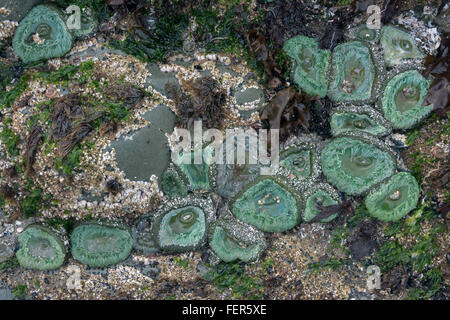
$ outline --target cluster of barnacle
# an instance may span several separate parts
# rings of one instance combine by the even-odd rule
[[[302,222],[329,222],[339,214],[345,196],[364,196],[367,209],[372,216],[384,221],[399,220],[417,206],[420,190],[414,177],[406,172],[399,172],[396,154],[379,138],[389,135],[393,129],[409,129],[425,117],[432,107],[422,105],[429,83],[413,68],[422,55],[410,35],[394,26],[386,26],[379,32],[362,26],[352,31],[353,40],[336,46],[332,53],[319,49],[315,40],[298,36],[286,42],[285,50],[295,61],[294,81],[308,94],[329,97],[337,106],[333,111],[331,121],[333,140],[323,141],[313,136],[293,136],[283,143],[280,155],[280,166],[275,175],[260,175],[263,166],[252,151],[251,139],[242,141],[233,136],[227,137],[232,143],[224,142],[223,156],[237,155],[237,150],[245,150],[247,161],[243,164],[214,164],[210,161],[213,154],[212,146],[202,146],[199,150],[178,153],[178,160],[162,175],[161,186],[168,199],[156,212],[141,216],[131,229],[119,223],[105,222],[84,222],[75,227],[71,235],[71,253],[75,259],[90,266],[102,267],[117,263],[127,258],[133,249],[146,254],[161,252],[175,253],[199,249],[208,243],[214,257],[226,261],[241,260],[247,262],[257,260],[266,247],[264,233],[285,232]],[[31,225],[19,236],[20,248],[17,254],[20,265],[38,269],[53,269],[64,263],[68,242],[49,227]],[[202,155],[200,163],[185,161],[194,159],[200,150]],[[406,59],[409,71],[397,66]],[[370,107],[376,104],[377,98],[380,102],[379,107]],[[216,195],[225,201],[218,201]]]
[[[16,30],[14,35],[13,42],[14,52],[26,63],[31,63],[43,59],[47,59],[64,56],[71,48],[74,38],[82,38],[96,31],[96,23],[88,9],[84,9],[81,13],[80,24],[79,28],[68,29],[66,22],[69,17],[64,12],[53,6],[49,5],[38,5],[31,10],[22,20]]]

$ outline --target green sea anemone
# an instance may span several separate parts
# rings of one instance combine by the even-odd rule
[[[327,184],[317,184],[312,188],[306,191],[306,198],[305,209],[303,213],[303,220],[308,222],[315,218],[320,211],[321,207],[323,207],[338,204],[340,199],[339,195],[334,188]],[[337,217],[338,213],[335,213],[328,217],[319,221],[321,222],[329,222]]]
[[[409,129],[425,118],[433,109],[433,105],[423,106],[422,104],[429,88],[429,82],[415,70],[409,70],[393,77],[388,83],[386,87],[381,101],[382,109],[387,120],[391,122],[393,128],[400,129]]]
[[[127,228],[119,224],[109,222],[107,223],[86,222],[75,227],[71,236],[72,256],[78,261],[91,267],[104,267],[116,264],[126,259],[131,253],[133,242],[130,232]]]
[[[404,59],[420,59],[424,57],[424,56],[419,50],[412,36],[406,32],[400,29],[390,25],[382,26],[381,33],[381,37],[380,41],[384,51],[384,58],[385,62],[388,67],[392,67],[400,63]]]
[[[283,146],[283,148],[280,153],[280,167],[277,173],[278,174],[286,178],[289,183],[297,188],[301,188],[306,183],[315,181],[321,175],[320,158],[320,151],[323,146],[322,143],[313,137],[307,136],[302,136],[298,137],[297,136],[289,138]]]
[[[80,28],[71,30],[72,34],[77,38],[82,38],[87,36],[91,34],[96,31],[97,24],[95,19],[92,15],[91,10],[88,8],[83,8],[81,12],[80,24]]]
[[[403,217],[416,207],[418,202],[420,189],[416,180],[410,173],[402,172],[391,177],[388,182],[383,184],[378,187],[368,195],[365,201],[366,206],[370,214],[380,220],[385,221],[393,221],[401,219]]]
[[[232,202],[231,210],[236,218],[257,228],[265,232],[282,232],[291,229],[297,225],[300,219],[299,212],[302,207],[302,202],[296,190],[289,187],[287,183],[273,176],[262,176],[250,184],[237,195]]]
[[[223,143],[223,164],[217,164],[217,185],[216,192],[222,197],[229,199],[236,195],[246,185],[257,177],[260,173],[261,166],[258,162],[258,156],[257,151],[252,153],[249,149],[249,143],[250,139],[236,139],[236,134],[227,136],[227,140]],[[227,144],[232,145],[234,149],[233,151],[234,159],[233,163],[229,163],[226,160],[227,155],[229,156],[231,152],[227,152]],[[238,150],[245,150],[245,163],[241,164],[237,164],[237,158]],[[257,139],[256,134],[253,138]]]
[[[214,148],[210,147],[206,147],[201,150],[202,154],[202,164],[195,164],[194,158],[196,150],[188,152],[181,151],[177,156],[177,160],[174,162],[178,172],[190,189],[195,190],[210,190],[214,188],[215,184],[215,164],[209,159],[212,159],[214,152]]]
[[[356,195],[364,193],[371,187],[394,173],[396,166],[394,159],[388,150],[384,150],[378,142],[374,139],[366,140],[362,140],[355,138],[341,137],[333,140],[326,145],[322,153],[322,169],[328,181],[341,191],[351,195]]]
[[[206,240],[208,226],[214,221],[215,211],[211,199],[202,199],[190,197],[184,198],[178,198],[162,206],[155,215],[154,222],[151,229],[155,241],[162,250],[169,252],[182,252],[192,250],[196,250],[204,244]]]
[[[187,195],[187,189],[184,183],[175,170],[169,169],[163,173],[161,180],[161,183],[162,191],[171,198],[178,197],[183,197]]]
[[[211,248],[221,260],[228,262],[239,260],[246,262],[251,262],[258,259],[266,247],[265,242],[264,234],[252,227],[244,224],[234,219],[228,219],[221,219],[215,222],[214,227],[211,233],[209,244]]]
[[[51,270],[59,268],[64,263],[66,255],[66,248],[62,238],[50,228],[42,225],[33,224],[29,226],[19,235],[18,240],[20,247],[16,254],[16,256],[20,265],[27,268],[41,270]]]
[[[379,34],[377,30],[368,28],[366,24],[362,24],[354,29],[353,31],[353,35],[356,40],[369,42],[373,42],[377,41]]]
[[[313,96],[325,97],[327,92],[328,82],[326,75],[328,69],[328,65],[330,57],[330,50],[322,50],[318,48],[318,44],[316,39],[310,38],[303,36],[297,36],[286,41],[283,48],[287,55],[294,59],[296,63],[296,67],[294,73],[294,80],[303,91]]]
[[[364,132],[379,137],[384,136],[390,133],[390,125],[383,117],[383,116],[372,108],[367,106],[342,106],[333,110],[330,124],[333,137],[343,134],[355,133],[356,135],[360,132]]]
[[[72,48],[72,38],[66,26],[63,15],[56,8],[45,5],[38,5],[31,10],[20,23],[15,32],[13,40],[13,45],[15,53],[26,63],[34,62],[42,59],[46,59],[63,56]]]
[[[333,102],[356,101],[363,101],[371,98],[375,78],[376,70],[369,48],[362,43],[357,41],[352,41],[337,45],[332,54],[331,75],[331,80],[328,92],[328,96]]]

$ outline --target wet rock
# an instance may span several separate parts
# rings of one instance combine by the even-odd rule
[[[0,15],[0,21],[10,20],[13,21],[20,21],[28,12],[30,10],[36,5],[45,2],[42,0],[25,0],[21,1],[13,0],[5,0],[0,2],[0,7],[4,7],[12,11],[7,16]]]
[[[171,134],[172,133],[177,121],[177,118],[173,111],[166,105],[160,105],[148,112],[142,115],[142,117],[148,120],[152,124],[160,129],[165,133]]]
[[[170,152],[167,145],[168,141],[166,136],[155,126],[151,125],[140,129],[121,137],[111,143],[111,148],[115,148],[117,164],[119,168],[124,171],[127,178],[134,181],[142,181],[147,180],[153,175],[160,177],[168,165],[170,157]]]
[[[159,66],[155,64],[156,65],[148,65],[148,69],[151,74],[147,79],[146,83],[148,83],[154,89],[164,95],[168,95],[164,87],[168,84],[174,85],[179,88],[180,88],[177,78],[175,76],[175,72],[162,72]]]

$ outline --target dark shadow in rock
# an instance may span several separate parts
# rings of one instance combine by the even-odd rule
[[[371,220],[361,222],[356,232],[352,237],[349,242],[349,247],[352,257],[357,260],[360,260],[365,257],[370,255],[378,246],[376,239],[376,235],[377,229],[376,221]]]

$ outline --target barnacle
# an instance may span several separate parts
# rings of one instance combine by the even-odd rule
[[[20,247],[16,254],[16,256],[20,265],[27,268],[42,270],[52,270],[61,266],[64,262],[66,254],[66,248],[62,238],[53,230],[43,225],[33,224],[29,226],[19,235],[18,240]]]
[[[156,243],[162,250],[170,252],[180,252],[194,250],[202,246],[206,240],[208,226],[214,221],[214,215],[215,211],[211,199],[201,199],[189,197],[178,198],[162,206],[155,215],[154,222],[151,227],[152,233]]]
[[[369,48],[361,42],[356,41],[352,41],[337,45],[332,54],[331,73],[331,80],[328,92],[328,96],[333,102],[352,101],[364,101],[371,97],[375,79],[376,70]]]
[[[213,188],[215,184],[215,166],[212,160],[214,149],[209,146],[202,149],[199,148],[192,151],[181,151],[175,156],[177,157],[175,163],[177,171],[185,182],[193,190],[209,190]],[[200,163],[196,164],[196,154],[201,152],[201,158]]]
[[[128,228],[117,223],[109,222],[85,222],[74,228],[71,237],[72,256],[78,261],[92,267],[104,267],[116,264],[126,259],[131,253],[133,242],[131,235]]]
[[[291,229],[298,224],[300,219],[299,215],[302,205],[302,201],[297,191],[289,187],[287,183],[278,178],[271,176],[261,176],[250,184],[237,195],[232,202],[231,210],[236,218],[257,228],[265,232],[282,232]]]
[[[328,65],[330,57],[330,50],[322,50],[318,48],[317,40],[303,36],[297,36],[286,41],[283,48],[289,56],[295,60],[296,66],[294,73],[294,80],[299,86],[305,92],[313,96],[317,95],[324,98],[327,92],[328,82],[326,75],[328,69]]]
[[[216,221],[212,230],[210,237],[209,245],[219,258],[226,262],[229,262],[239,260],[246,262],[254,261],[258,259],[266,247],[264,234],[250,226],[242,223],[234,219],[228,218],[224,218]]]
[[[364,193],[371,187],[394,173],[396,165],[389,151],[383,149],[381,145],[377,145],[376,140],[371,140],[345,137],[341,137],[333,140],[325,146],[321,157],[322,169],[329,182],[341,191],[351,195],[355,195]]]
[[[367,106],[343,106],[335,109],[333,111],[330,123],[333,136],[338,136],[342,134],[364,132],[378,137],[386,135],[390,133],[390,125],[383,117],[383,116],[372,108]]]
[[[72,38],[66,26],[65,21],[58,9],[45,5],[38,5],[32,9],[20,23],[15,32],[13,40],[13,45],[15,53],[26,63],[37,61],[42,59],[46,59],[63,56],[72,48]]]
[[[305,209],[302,216],[304,221],[308,222],[315,218],[322,208],[324,207],[338,204],[340,198],[337,192],[330,185],[326,184],[317,184],[311,189],[307,190],[306,195]],[[338,213],[334,213],[328,217],[320,220],[320,222],[329,222],[337,217]]]
[[[384,51],[384,58],[385,62],[388,67],[392,67],[400,63],[404,59],[419,59],[425,57],[419,50],[412,36],[406,32],[400,29],[390,25],[382,26],[381,33],[381,37],[380,41]]]
[[[383,184],[378,187],[368,195],[365,201],[366,206],[370,214],[380,220],[385,221],[394,221],[400,219],[416,207],[420,192],[418,184],[415,178],[410,174],[405,172],[401,172],[390,178],[388,182]]]
[[[409,70],[393,77],[388,83],[385,89],[381,102],[383,111],[386,119],[390,121],[393,127],[397,129],[409,129],[418,123],[428,115],[433,110],[433,105],[423,106],[422,104],[429,88],[429,82],[415,70]]]

